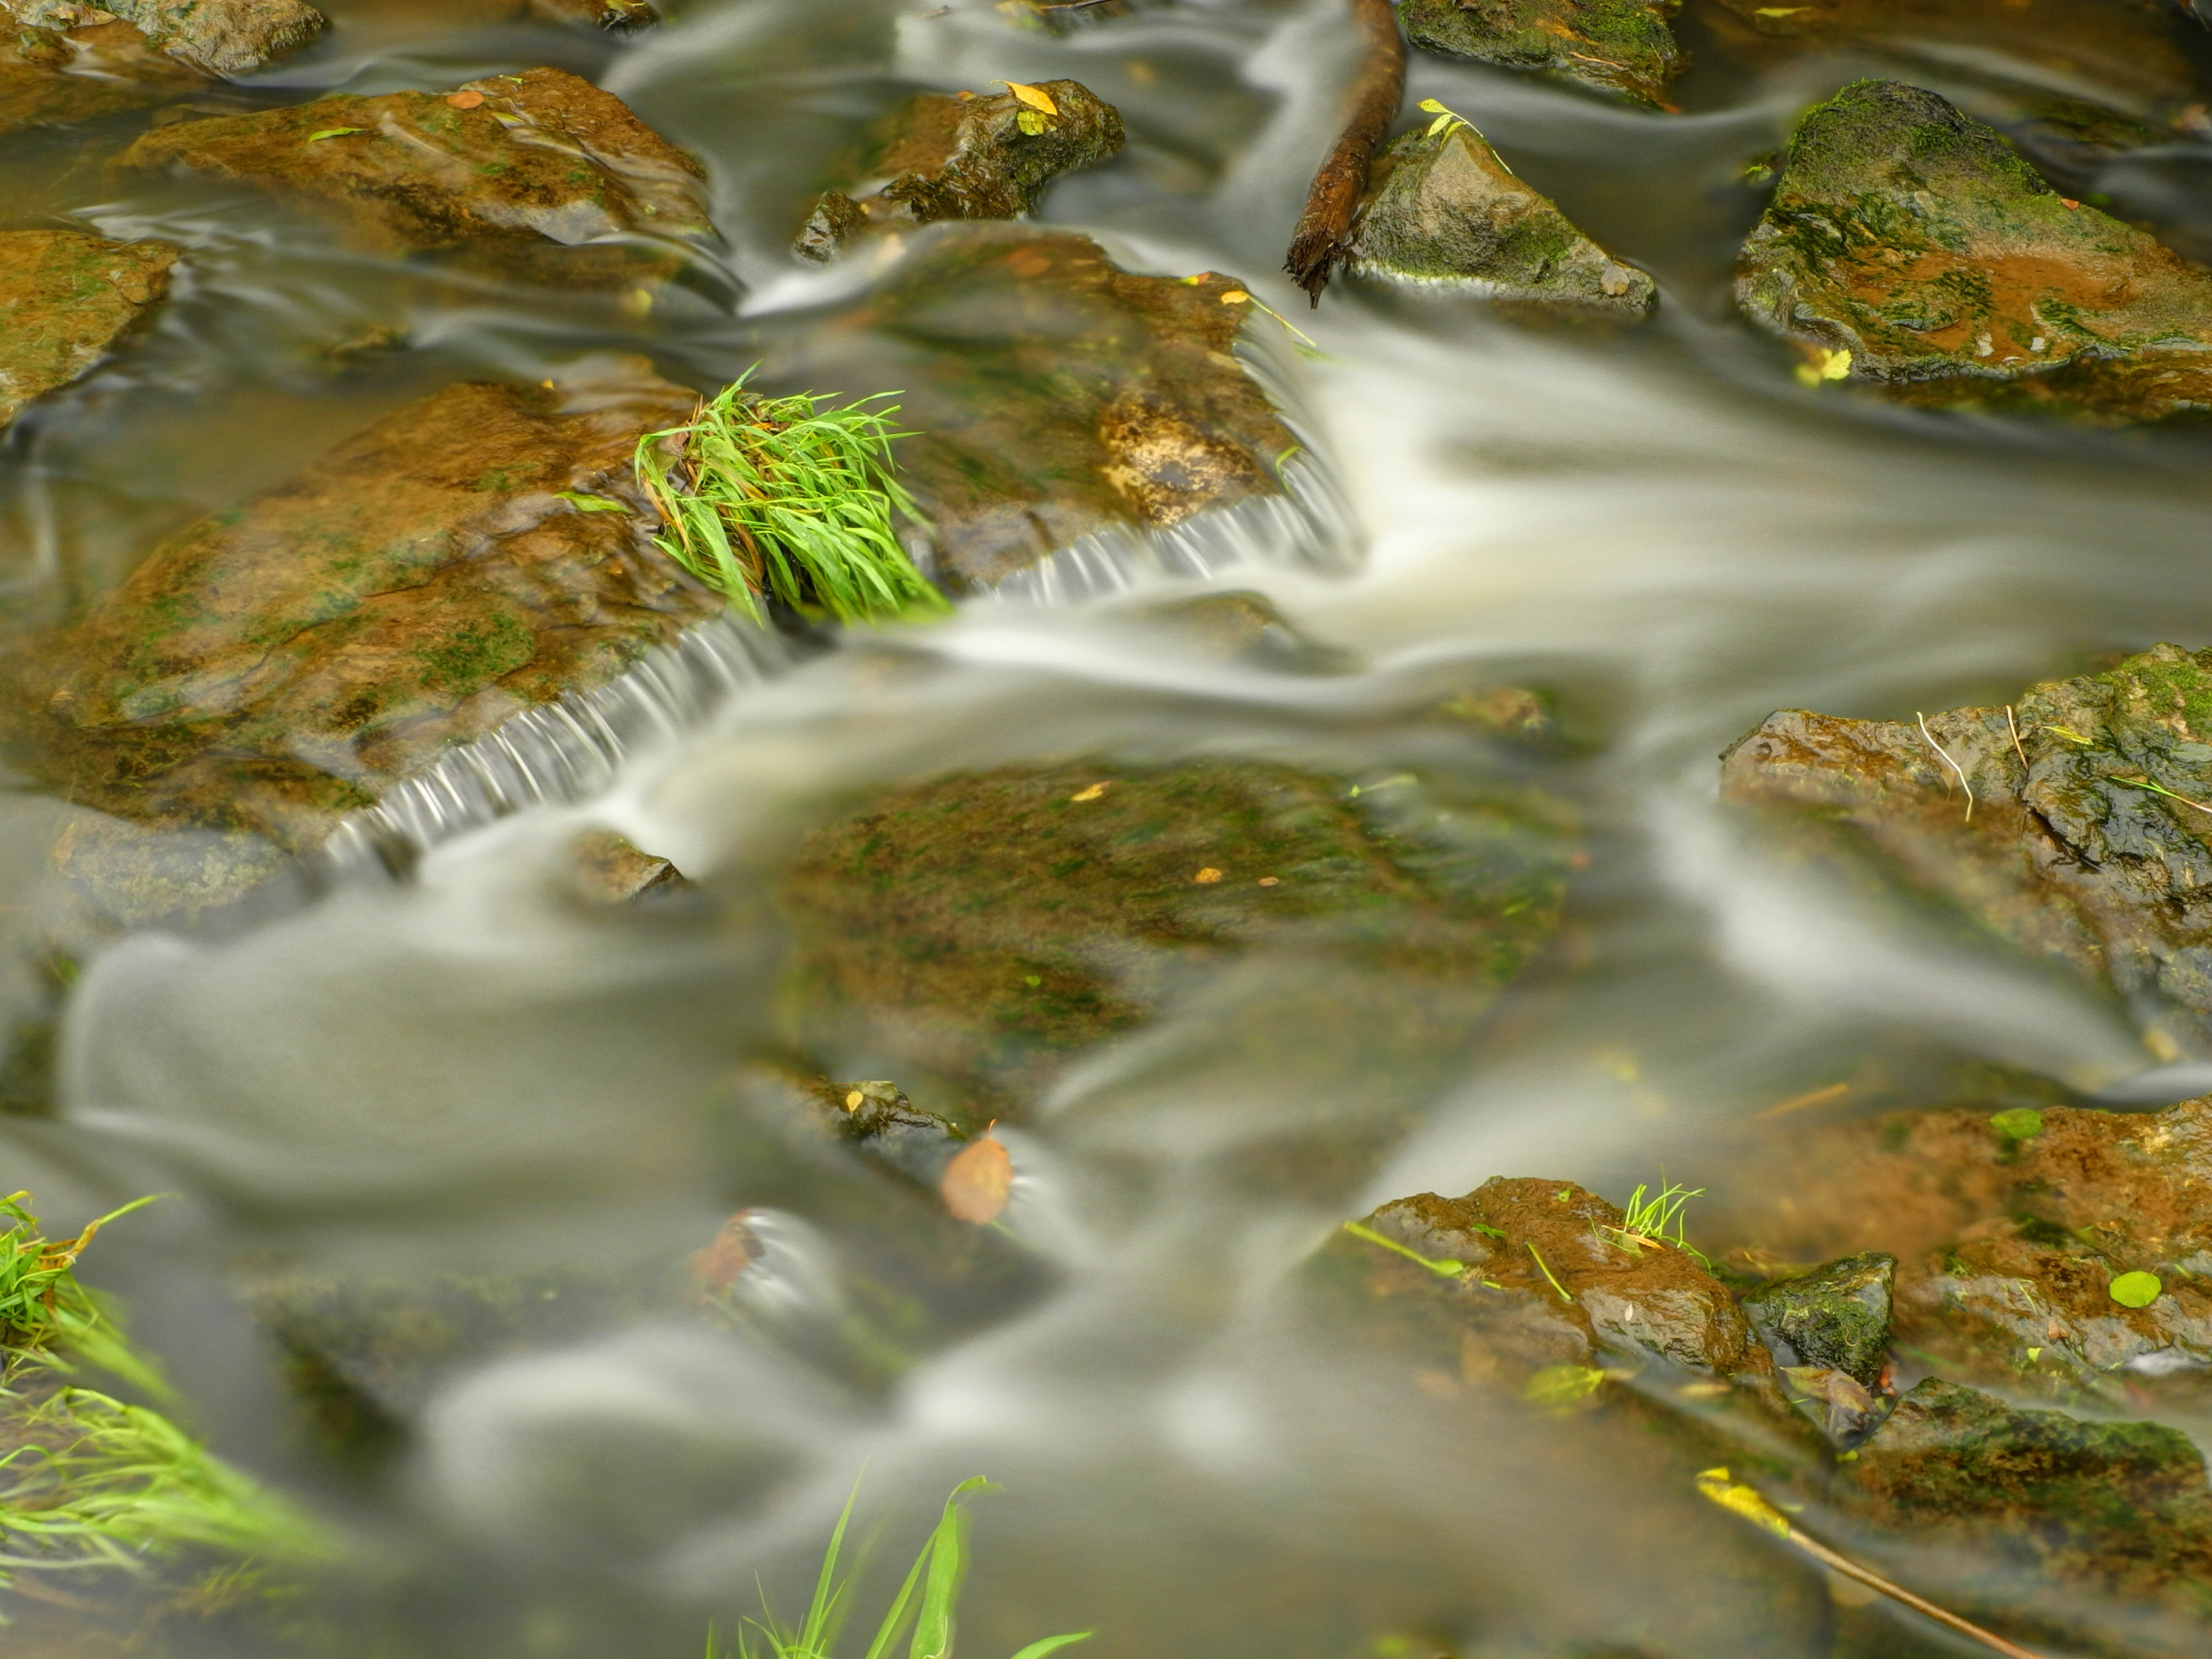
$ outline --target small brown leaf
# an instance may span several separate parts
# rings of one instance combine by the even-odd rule
[[[464,89],[449,95],[446,100],[452,106],[461,109],[469,109],[477,107],[484,102],[484,94],[474,89]]]
[[[697,1291],[702,1299],[710,1299],[727,1291],[751,1263],[757,1253],[757,1241],[745,1221],[745,1212],[740,1212],[723,1223],[711,1244],[692,1255],[690,1264]]]
[[[957,1153],[945,1167],[939,1188],[948,1210],[956,1218],[980,1226],[996,1219],[1006,1208],[1013,1176],[1012,1160],[1004,1145],[988,1133]]]
[[[1055,103],[1050,96],[1037,87],[1009,82],[1001,82],[1018,101],[1030,108],[1048,116],[1056,116],[1059,112]]]
[[[1273,887],[1279,884],[1279,878],[1273,876],[1259,878],[1257,884],[1263,887]]]

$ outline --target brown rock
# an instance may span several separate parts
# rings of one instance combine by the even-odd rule
[[[1172,526],[1207,508],[1280,491],[1275,465],[1297,443],[1231,349],[1252,307],[1224,300],[1243,288],[1215,272],[1183,281],[1125,273],[1081,234],[996,223],[945,224],[918,234],[860,307],[818,325],[774,362],[777,380],[790,386],[899,386],[902,422],[923,434],[901,445],[902,478],[936,532],[938,574],[954,584],[990,585],[1109,525]]]
[[[625,33],[648,28],[661,20],[649,0],[526,0],[523,9],[531,15],[548,21],[587,25],[611,32]]]
[[[520,76],[489,76],[446,95],[411,92],[325,98],[298,106],[183,123],[146,134],[112,165],[120,176],[176,174],[246,181],[340,215],[361,243],[386,252],[463,249],[512,273],[592,287],[624,287],[679,268],[687,246],[713,235],[700,193],[700,165],[646,126],[616,97],[561,70],[534,69]]]
[[[258,501],[202,521],[161,546],[63,643],[70,670],[51,702],[46,768],[75,799],[140,822],[255,830],[293,850],[317,844],[339,817],[522,708],[611,680],[642,653],[721,607],[652,548],[630,463],[638,434],[688,413],[693,397],[635,371],[596,383],[580,376],[568,392],[455,385],[377,423]],[[630,512],[584,511],[562,492],[621,501]]]
[[[25,23],[65,28],[123,19],[174,58],[213,76],[238,76],[258,69],[272,58],[308,43],[328,25],[323,15],[301,0],[110,0],[104,8],[79,3],[75,0],[0,0],[0,10]]]
[[[64,27],[60,15],[70,9],[55,8],[55,27],[22,26],[0,29],[0,135],[27,129],[89,120],[154,104],[181,89],[204,83],[201,78],[162,53],[135,27],[98,13],[100,20]]]
[[[0,428],[10,422],[33,398],[77,379],[101,361],[167,290],[170,270],[180,255],[177,248],[152,242],[123,243],[70,230],[27,230],[0,233]]]

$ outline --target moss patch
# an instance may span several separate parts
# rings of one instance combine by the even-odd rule
[[[1684,61],[1668,21],[1679,10],[1680,0],[1486,0],[1478,6],[1462,0],[1400,0],[1400,17],[1413,44],[1446,55],[1524,69],[1548,70],[1576,82],[1653,105],[1663,104],[1667,87]]]
[[[73,231],[27,230],[0,233],[0,427],[5,427],[34,398],[75,380],[99,363],[166,293],[179,250],[163,244],[118,242]]]

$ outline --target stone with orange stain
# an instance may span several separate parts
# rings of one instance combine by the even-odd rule
[[[2058,408],[2104,422],[2155,419],[2212,406],[2212,273],[2183,258],[2145,233],[2062,197],[2000,136],[1932,92],[1893,82],[1866,80],[1851,84],[1801,121],[1771,203],[1742,251],[1736,297],[1747,317],[1808,349],[1850,353],[1849,374],[1919,404]]]

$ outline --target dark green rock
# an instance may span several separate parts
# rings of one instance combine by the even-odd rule
[[[1768,210],[1742,250],[1736,297],[1748,318],[1814,353],[1827,374],[1874,381],[1912,401],[1948,406],[2053,407],[2103,421],[2149,420],[2212,405],[2212,274],[2093,207],[2063,199],[2001,137],[1934,93],[1892,81],[1857,81],[1802,118]]]
[[[12,422],[33,398],[74,380],[98,364],[167,291],[171,270],[181,251],[161,243],[115,241],[72,230],[0,231],[0,428]]]
[[[1407,37],[1415,45],[1443,54],[1516,68],[1551,71],[1578,82],[1654,105],[1663,104],[1668,85],[1681,66],[1682,56],[1668,23],[1680,0],[1399,0],[1400,16]]]
[[[1570,307],[1591,307],[1641,316],[1656,302],[1656,286],[1647,274],[1614,260],[1569,222],[1548,199],[1516,177],[1478,131],[1462,122],[1438,134],[1422,130],[1404,134],[1386,149],[1351,244],[1350,267],[1363,275],[1413,288],[1472,293],[1505,301]]]
[[[1009,93],[986,96],[921,94],[878,125],[872,175],[888,180],[859,201],[842,191],[829,191],[817,204],[797,242],[797,252],[814,260],[828,260],[856,233],[959,219],[1013,219],[1034,211],[1052,181],[1069,170],[1108,161],[1121,149],[1125,135],[1118,112],[1074,80],[1054,80],[1034,88],[1056,107],[1048,115]]]
[[[1808,1274],[1771,1285],[1743,1298],[1743,1309],[1781,1366],[1811,1366],[1844,1372],[1869,1390],[1877,1387],[1888,1358],[1895,1257],[1868,1252],[1832,1262]]]

